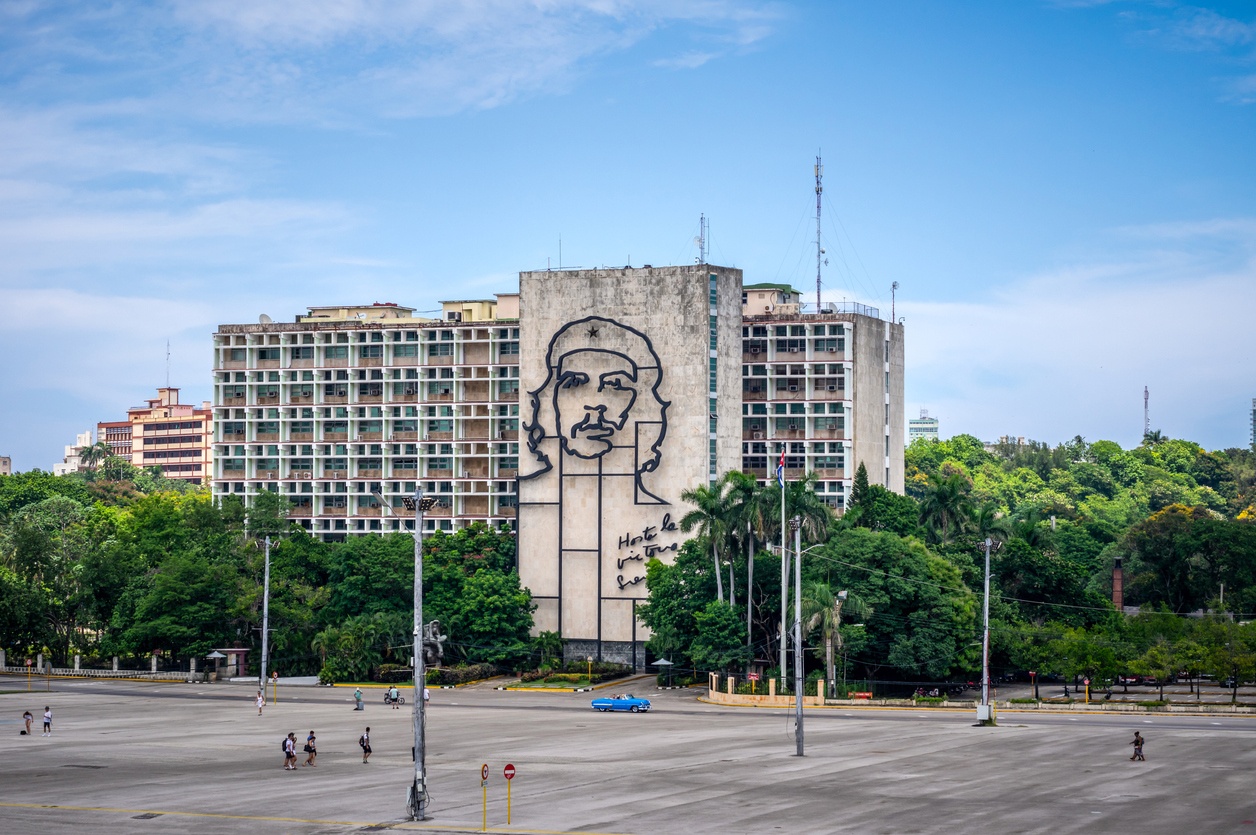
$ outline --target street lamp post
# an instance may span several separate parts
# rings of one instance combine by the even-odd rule
[[[415,767],[413,782],[408,793],[408,810],[414,820],[424,820],[427,802],[425,762],[425,723],[426,701],[424,697],[425,683],[425,672],[422,640],[423,604],[423,516],[437,501],[433,498],[424,496],[422,488],[416,487],[415,495],[402,497],[404,508],[414,512],[414,521],[413,652],[414,685],[413,708],[414,761]],[[390,513],[396,515],[378,490],[372,493]]]
[[[848,600],[848,590],[840,590],[835,597],[835,618],[834,631],[837,643],[839,654],[844,649],[840,632],[841,612],[843,604]],[[829,693],[836,694],[836,682],[835,677],[829,683]],[[845,670],[845,663],[843,660],[843,674]]]
[[[983,722],[989,722],[992,718],[989,697],[989,648],[990,638],[989,615],[990,563],[992,541],[988,536],[984,542],[985,564],[983,609],[983,618],[984,626],[982,648],[982,698],[978,713],[978,721]]]
[[[261,653],[259,687],[264,693],[267,679],[268,645],[268,614],[270,567],[270,537],[266,536],[264,541],[265,553],[264,584],[263,617],[261,640]]]
[[[789,521],[794,537],[794,635],[795,653],[794,657],[795,673],[796,753],[800,757],[804,756],[803,710],[802,703],[804,683],[804,666],[801,626],[801,550],[800,539],[801,517],[795,516]]]

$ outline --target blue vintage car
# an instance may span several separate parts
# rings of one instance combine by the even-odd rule
[[[603,712],[612,711],[647,712],[650,708],[649,700],[635,697],[631,694],[617,694],[609,697],[598,698],[592,701],[593,709]]]

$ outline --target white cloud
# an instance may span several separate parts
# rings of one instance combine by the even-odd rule
[[[1251,365],[1251,324],[1256,317],[1256,220],[1229,219],[1203,223],[1164,224],[1120,231],[1113,240],[1138,241],[1138,251],[1123,260],[1106,260],[1054,270],[1009,285],[986,299],[959,303],[898,302],[906,318],[909,417],[919,407],[942,419],[944,435],[966,432],[988,439],[1007,433],[1055,442],[1075,434],[1136,444],[1142,432],[1142,388],[1151,387],[1152,427],[1215,447],[1244,444],[1242,413],[1233,403],[1256,393],[1256,368]]]

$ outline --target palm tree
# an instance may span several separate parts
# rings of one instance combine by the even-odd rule
[[[680,530],[687,533],[696,529],[699,535],[707,538],[711,546],[717,589],[717,598],[722,602],[724,598],[719,546],[726,537],[729,514],[724,492],[727,475],[718,479],[711,487],[701,486],[683,491],[681,495],[682,500],[695,506],[679,522]]]
[[[1011,536],[1012,528],[1008,521],[993,502],[987,502],[974,510],[973,515],[970,521],[971,531],[980,542],[988,538],[995,542],[1006,542]]]
[[[1046,533],[1040,524],[1042,517],[1041,512],[1036,508],[1031,508],[1019,519],[1013,522],[1010,527],[1010,538],[1020,539],[1035,549],[1040,549],[1048,543]]]
[[[931,474],[920,509],[920,523],[925,528],[927,539],[936,544],[948,544],[961,534],[971,513],[971,501],[968,495],[970,484],[960,472],[944,477],[938,474]]]
[[[840,622],[843,608],[856,617],[866,617],[867,607],[856,597],[850,597],[845,591],[835,593],[828,584],[820,581],[812,581],[803,587],[802,610],[805,634],[809,634],[819,627],[821,631],[825,646],[825,660],[827,681],[832,688],[836,679],[834,659],[834,644],[841,650]]]
[[[106,441],[98,441],[97,443],[79,448],[78,453],[81,465],[89,469],[93,469],[113,455],[112,447]]]
[[[730,532],[740,532],[745,546],[748,573],[746,603],[747,647],[753,647],[752,622],[755,539],[756,533],[762,531],[764,524],[763,490],[753,476],[739,471],[731,471],[724,476],[729,488],[725,498],[728,503]]]

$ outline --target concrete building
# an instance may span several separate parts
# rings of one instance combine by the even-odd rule
[[[451,530],[477,520],[495,524],[515,519],[515,478],[518,466],[519,317],[517,294],[502,294],[491,300],[444,302],[441,319],[415,317],[413,309],[389,303],[361,306],[313,307],[293,322],[219,326],[214,336],[214,494],[250,497],[263,490],[277,491],[293,502],[293,519],[326,540],[343,539],[347,534],[412,528],[412,520],[392,514],[379,501],[406,517],[401,500],[419,485],[440,503],[425,515],[427,530]]]
[[[685,538],[677,524],[688,509],[681,491],[714,482],[720,474],[740,466],[741,270],[703,265],[673,267],[523,272],[520,276],[521,385],[528,395],[523,405],[524,449],[520,451],[518,550],[520,581],[534,594],[536,630],[557,631],[564,639],[568,658],[603,658],[642,667],[648,633],[636,618],[636,606],[646,600],[645,563],[654,556],[668,561]]]
[[[80,452],[83,448],[93,445],[92,433],[89,429],[87,432],[77,434],[75,443],[64,447],[63,459],[60,463],[54,464],[52,470],[53,474],[58,476],[79,471],[82,467]]]
[[[784,285],[764,284],[744,287],[742,338],[742,470],[764,481],[771,477],[784,450],[786,479],[797,479],[812,471],[818,475],[817,491],[835,510],[843,509],[859,462],[864,463],[871,481],[901,493],[904,485],[903,438],[904,341],[903,326],[880,319],[878,309],[855,303],[827,303],[818,310],[800,303],[800,293]]]
[[[179,402],[179,387],[162,387],[157,390],[158,397],[146,400],[146,406],[128,408],[129,435],[123,431],[114,433],[122,447],[129,438],[129,459],[134,466],[142,468],[158,467],[164,477],[200,484],[212,475],[213,410],[207,400],[198,407]],[[109,444],[109,430],[116,424],[98,424],[98,438],[103,432]]]
[[[0,456],[0,475],[12,475],[12,464],[10,456]]]
[[[939,441],[939,418],[929,416],[928,410],[922,409],[918,418],[910,419],[908,423],[908,444],[919,438],[931,441]]]

